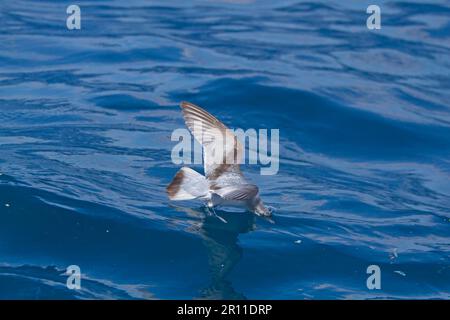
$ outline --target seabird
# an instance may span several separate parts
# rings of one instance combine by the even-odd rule
[[[187,167],[181,168],[167,187],[167,192],[170,200],[185,200],[200,199],[205,201],[207,208],[213,209],[217,206],[234,206],[243,207],[260,216],[271,216],[271,210],[264,205],[260,197],[258,187],[248,182],[241,172],[240,167],[243,151],[242,145],[232,131],[216,118],[203,109],[189,102],[181,102],[181,107],[186,126],[197,141],[203,146],[203,160],[205,176]]]

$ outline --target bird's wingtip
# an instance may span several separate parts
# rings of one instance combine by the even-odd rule
[[[187,101],[182,101],[180,102],[180,106],[183,110],[184,109],[190,106],[191,105],[193,104]]]

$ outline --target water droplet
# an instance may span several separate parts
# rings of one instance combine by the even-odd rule
[[[392,252],[389,255],[389,257],[391,261],[399,257],[398,256],[397,248],[394,248]]]

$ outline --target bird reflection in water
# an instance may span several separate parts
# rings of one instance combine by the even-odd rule
[[[228,212],[215,210],[215,214],[205,213],[203,209],[194,210],[190,208],[176,207],[177,210],[184,211],[190,216],[202,219],[200,224],[198,224],[194,227],[197,234],[201,236],[207,251],[210,274],[211,278],[210,283],[207,287],[200,291],[199,299],[225,299],[229,300],[240,299],[247,299],[243,294],[236,292],[228,278],[228,276],[242,257],[243,249],[239,246],[238,235],[250,232],[254,230],[255,220],[255,215],[247,212]]]

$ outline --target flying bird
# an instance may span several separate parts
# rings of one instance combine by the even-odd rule
[[[264,205],[260,197],[258,187],[248,182],[241,172],[240,167],[243,151],[243,147],[232,131],[216,118],[203,109],[189,102],[181,102],[181,107],[186,126],[197,141],[202,145],[205,176],[188,167],[181,168],[166,189],[170,200],[185,200],[200,199],[206,202],[207,208],[213,209],[217,206],[232,206],[243,207],[260,216],[271,216],[271,210]]]

